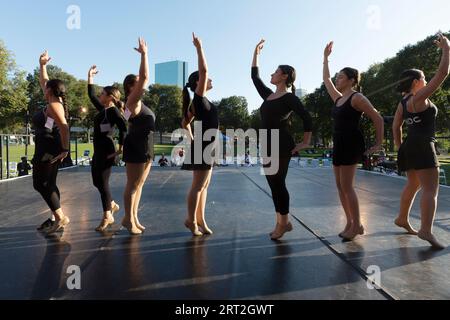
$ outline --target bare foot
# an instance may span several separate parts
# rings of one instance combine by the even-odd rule
[[[190,230],[192,232],[193,236],[203,236],[203,233],[200,232],[196,223],[186,220],[185,223],[186,228]]]
[[[339,237],[343,238],[343,235],[347,233],[350,229],[351,228],[351,224],[349,223],[348,222],[345,228],[339,235]]]
[[[345,240],[350,241],[354,240],[358,235],[363,235],[365,234],[365,230],[363,226],[362,225],[357,228],[358,229],[352,228],[345,233],[342,234],[342,238]]]
[[[199,231],[204,234],[208,235],[212,235],[213,233],[213,232],[208,226],[206,223],[207,222],[201,222],[203,223],[198,223]]]
[[[402,228],[406,229],[407,233],[413,235],[418,235],[418,231],[417,231],[410,225],[409,221],[403,221],[398,218],[394,221],[395,225],[401,228]]]
[[[122,220],[122,226],[128,230],[131,235],[138,235],[142,234],[142,231],[135,226],[135,225],[130,222],[132,221],[126,221],[124,220],[126,219]]]
[[[146,226],[145,228],[142,224],[141,225],[137,217],[135,217],[135,224],[138,229],[142,231],[145,231],[146,230]]]
[[[443,244],[439,242],[433,234],[429,233],[422,232],[418,232],[418,237],[421,239],[426,241],[430,243],[433,248],[441,250],[446,248]]]

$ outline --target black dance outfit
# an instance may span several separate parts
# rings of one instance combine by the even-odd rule
[[[115,158],[108,159],[108,157],[116,152],[113,136],[115,125],[119,131],[119,144],[124,145],[124,138],[127,130],[126,123],[117,107],[105,108],[100,102],[95,95],[94,85],[88,85],[88,94],[92,103],[99,112],[94,119],[94,153],[91,168],[91,172],[94,186],[99,190],[101,197],[104,212],[112,210],[111,206],[112,198],[109,183],[111,169],[114,164]]]
[[[279,169],[277,174],[273,175],[265,175],[271,189],[276,212],[286,216],[290,211],[290,197],[286,185],[286,179],[293,150],[296,145],[294,139],[288,130],[289,124],[289,119],[293,112],[300,116],[303,121],[304,132],[312,132],[312,120],[310,114],[304,107],[300,99],[294,93],[288,93],[278,99],[272,100],[266,100],[273,92],[270,88],[266,87],[259,75],[259,67],[252,67],[252,80],[258,92],[264,101],[260,109],[262,124],[262,129],[266,129],[268,133],[267,149],[265,153],[268,157],[276,156],[272,154],[271,137],[271,130],[279,130],[279,143],[280,147],[279,154]]]
[[[123,161],[126,163],[146,163],[154,159],[154,137],[156,116],[153,111],[142,103],[141,104],[141,110],[139,114],[133,117],[128,120],[128,133],[125,139],[123,154]]]
[[[358,164],[362,161],[365,150],[365,146],[364,137],[360,129],[360,121],[363,113],[352,107],[352,98],[359,92],[354,92],[342,106],[337,106],[338,102],[342,97],[338,98],[335,102],[332,113],[332,116],[334,120],[333,141],[333,166],[349,166]]]
[[[194,171],[199,170],[209,170],[212,168],[212,164],[205,160],[203,156],[205,149],[210,145],[218,141],[219,127],[218,114],[217,107],[206,98],[200,96],[195,93],[191,106],[191,111],[195,116],[195,121],[202,121],[202,136],[200,137],[194,136],[194,141],[191,141],[190,150],[187,151],[188,155],[182,167],[182,170]],[[211,141],[203,141],[203,136],[207,130],[217,130]],[[196,141],[199,145],[201,139],[201,162],[196,163],[195,154],[197,150],[196,147]]]
[[[61,139],[59,129],[54,123],[53,119],[49,118],[46,113],[47,109],[42,109],[35,114],[32,119],[33,128],[35,132],[35,152],[32,160],[33,168],[33,186],[35,190],[39,192],[51,210],[54,212],[61,208],[60,201],[60,192],[56,183],[60,160],[52,164],[50,162],[62,152]]]
[[[402,144],[398,152],[398,163],[399,171],[404,172],[412,170],[419,170],[435,168],[440,166],[437,156],[435,143],[436,143],[435,135],[436,129],[436,118],[438,113],[438,109],[432,102],[428,100],[429,104],[428,108],[422,112],[416,113],[412,113],[407,110],[407,103],[413,95],[409,95],[402,100],[403,112],[403,118],[408,128],[408,133],[407,137]]]

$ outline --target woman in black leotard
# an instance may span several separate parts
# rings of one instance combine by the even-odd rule
[[[333,161],[337,187],[341,203],[343,207],[347,220],[344,231],[338,235],[347,240],[353,240],[356,236],[365,234],[365,230],[361,223],[359,203],[357,195],[354,188],[354,182],[358,163],[361,161],[364,154],[371,154],[382,150],[383,137],[384,133],[384,120],[366,97],[354,89],[359,86],[360,76],[358,70],[351,68],[344,68],[338,75],[336,81],[336,86],[332,83],[328,63],[328,59],[332,52],[333,42],[329,42],[324,51],[324,61],[323,78],[327,91],[335,104],[333,108],[334,129],[333,136]],[[365,152],[365,145],[362,133],[359,129],[359,123],[363,114],[366,114],[373,122],[376,129],[376,145]]]
[[[140,224],[138,217],[138,210],[143,187],[151,169],[152,162],[154,158],[153,134],[155,130],[155,114],[147,107],[142,103],[141,99],[147,86],[149,79],[148,54],[147,44],[141,37],[139,40],[139,48],[135,49],[141,54],[141,62],[139,76],[129,75],[124,79],[124,87],[126,103],[124,115],[129,124],[128,133],[124,141],[123,154],[123,160],[126,164],[127,180],[127,184],[124,194],[125,216],[121,224],[133,235],[139,235],[145,230],[144,226]]]
[[[211,81],[208,77],[208,69],[206,60],[203,49],[201,40],[193,34],[193,42],[197,50],[199,71],[195,72],[190,75],[188,82],[183,90],[183,116],[182,127],[186,130],[191,139],[191,150],[190,155],[184,162],[182,169],[193,171],[193,181],[187,197],[187,207],[188,215],[184,225],[191,231],[194,236],[201,236],[205,234],[211,235],[213,232],[208,226],[205,219],[205,209],[207,198],[208,189],[211,179],[214,159],[213,155],[204,157],[205,149],[213,142],[217,142],[219,124],[218,117],[217,107],[206,98],[206,94],[212,87]],[[201,136],[194,136],[192,132],[191,124],[194,119],[201,122]],[[204,135],[208,130],[212,130],[215,139],[208,141],[203,141]],[[191,103],[188,87],[194,93],[194,97]]]
[[[66,89],[63,82],[57,79],[49,80],[46,66],[51,59],[46,51],[40,57],[40,84],[47,102],[47,107],[34,115],[33,122],[35,133],[35,153],[33,159],[33,186],[42,196],[48,205],[54,217],[54,223],[50,220],[46,221],[39,229],[51,234],[63,229],[70,221],[61,208],[60,199],[60,193],[56,183],[59,165],[68,156],[69,148],[69,128],[67,122],[68,113],[66,101]]]
[[[282,238],[286,232],[292,231],[293,227],[289,221],[290,205],[290,197],[286,185],[286,179],[291,158],[295,154],[304,149],[309,147],[312,134],[312,122],[310,114],[306,111],[301,101],[295,94],[295,87],[296,73],[294,68],[286,65],[281,65],[272,76],[271,83],[278,88],[275,93],[263,83],[259,76],[258,59],[264,44],[264,39],[256,47],[253,58],[252,71],[252,79],[257,90],[260,96],[265,100],[260,110],[262,123],[262,129],[267,130],[267,149],[265,146],[266,142],[262,140],[262,155],[267,157],[272,161],[264,166],[267,180],[271,189],[273,200],[275,206],[277,218],[277,223],[275,228],[271,235],[271,240],[277,240]],[[288,123],[291,116],[294,112],[303,119],[304,133],[303,142],[297,145],[288,130]],[[272,135],[277,129],[279,133],[279,140],[273,141],[279,146],[272,145]],[[288,92],[288,88],[292,88],[292,93]],[[272,167],[278,165],[278,169]]]
[[[122,153],[125,134],[127,129],[126,123],[121,114],[122,105],[120,92],[118,88],[110,86],[103,88],[102,93],[99,98],[96,97],[93,78],[98,73],[97,66],[90,67],[88,75],[88,94],[92,103],[99,112],[94,119],[94,155],[92,160],[91,171],[94,185],[100,193],[102,202],[103,212],[103,220],[95,231],[103,231],[110,225],[114,223],[114,214],[120,210],[119,206],[112,199],[109,183],[109,179],[111,174],[111,169],[114,163],[116,157]],[[116,152],[113,136],[115,125],[118,129],[119,133],[119,148]]]
[[[450,62],[450,41],[441,34],[436,44],[442,49],[442,56],[439,68],[433,79],[427,84],[424,73],[414,69],[405,71],[401,77],[401,82],[398,89],[405,96],[398,106],[394,121],[393,128],[395,143],[398,150],[398,160],[399,170],[407,173],[407,184],[402,194],[399,217],[395,221],[396,225],[406,229],[410,234],[417,235],[422,239],[428,241],[435,248],[443,249],[445,247],[434,236],[432,230],[436,210],[439,187],[439,164],[436,153],[435,142],[435,135],[436,119],[438,108],[428,99],[442,84],[449,74]],[[421,209],[421,219],[422,225],[419,232],[413,229],[409,222],[409,215],[412,205],[417,193],[422,188]],[[402,142],[402,127],[405,122],[408,128],[408,137]]]

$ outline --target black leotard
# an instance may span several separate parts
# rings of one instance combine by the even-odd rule
[[[209,141],[202,141],[202,155],[204,151],[207,146],[214,142],[218,134],[219,123],[218,116],[218,111],[216,106],[212,103],[205,97],[202,97],[194,93],[194,97],[191,106],[191,111],[195,116],[195,122],[202,121],[202,137],[195,136],[193,140],[199,139],[203,140],[203,136],[207,130],[214,129],[212,130],[217,130],[217,134]],[[211,170],[211,164],[206,161],[206,163],[202,156],[201,162],[202,163],[195,163],[195,159],[194,155],[196,150],[194,140],[190,147],[190,157],[187,157],[182,167],[182,170]]]
[[[432,102],[428,100],[430,106],[425,110],[418,113],[412,113],[407,110],[407,103],[412,96],[411,94],[402,100],[403,112],[403,117],[408,129],[407,137],[400,148],[398,154],[398,162],[399,170],[405,172],[412,170],[418,170],[435,168],[440,166],[437,156],[435,143],[436,119],[438,113],[438,109]]]
[[[128,128],[128,133],[125,139],[124,146],[123,161],[127,163],[145,163],[153,159],[154,159],[154,142],[153,135],[155,131],[155,125],[156,117],[153,111],[142,103],[140,113],[134,117],[128,120],[129,127]]]
[[[362,161],[362,158],[365,151],[365,144],[363,135],[359,127],[361,118],[363,113],[352,107],[352,100],[357,92],[354,92],[341,107],[336,104],[340,101],[342,97],[337,99],[333,108],[332,115],[334,121],[333,144],[333,164],[336,166],[346,166],[355,165]]]
[[[300,99],[294,93],[289,93],[275,100],[266,100],[274,92],[264,84],[259,75],[259,67],[252,67],[252,79],[257,90],[260,95],[264,100],[260,110],[262,123],[262,129],[268,130],[268,155],[271,155],[271,140],[270,138],[271,130],[278,129],[280,134],[280,157],[291,157],[291,152],[295,147],[295,142],[288,130],[290,116],[294,112],[302,118],[303,122],[304,132],[312,132],[312,120],[310,114],[304,107]]]

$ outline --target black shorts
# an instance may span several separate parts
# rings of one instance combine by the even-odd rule
[[[348,166],[355,165],[362,162],[364,153],[366,148],[363,135],[359,130],[355,132],[335,133],[333,137],[333,166]]]
[[[124,142],[123,151],[123,162],[128,163],[146,163],[154,159],[154,149],[153,132],[150,132],[150,134],[145,136],[141,136],[127,135]]]
[[[435,142],[436,142],[435,138],[414,137],[410,137],[405,140],[401,146],[398,152],[398,163],[399,171],[404,172],[411,170],[420,170],[436,168],[440,166],[439,163],[436,152]]]

